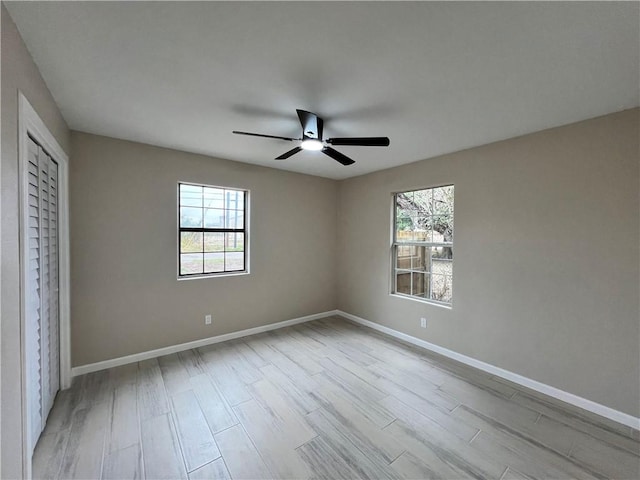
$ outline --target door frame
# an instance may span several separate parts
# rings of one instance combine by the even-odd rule
[[[23,471],[26,479],[32,477],[32,452],[31,423],[27,393],[30,378],[28,369],[26,329],[26,315],[28,300],[27,276],[29,263],[28,236],[28,136],[33,137],[51,156],[58,163],[58,236],[59,253],[58,260],[59,288],[60,390],[69,388],[71,384],[70,341],[70,280],[68,166],[69,158],[22,92],[18,92],[18,147],[20,236],[19,240],[20,256],[20,305],[21,339],[21,395]]]

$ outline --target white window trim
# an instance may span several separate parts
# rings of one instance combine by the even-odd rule
[[[245,242],[245,269],[241,271],[221,272],[215,272],[198,275],[180,275],[180,244],[179,235],[176,236],[176,281],[182,281],[199,280],[206,279],[250,275],[250,204],[251,192],[248,188],[228,185],[226,186],[205,184],[197,182],[185,180],[178,180],[176,192],[176,231],[180,233],[180,184],[186,184],[205,187],[224,189],[231,189],[245,191],[244,218]]]
[[[31,432],[27,398],[28,374],[26,351],[26,310],[28,290],[26,285],[28,262],[28,250],[26,246],[28,219],[28,211],[25,194],[28,190],[28,136],[30,135],[51,155],[58,165],[59,259],[59,309],[60,347],[60,390],[71,387],[70,328],[70,282],[69,223],[68,166],[69,158],[22,92],[18,92],[18,104],[19,108],[18,125],[19,201],[20,229],[19,243],[21,264],[20,269],[21,374],[22,378],[21,394],[23,471],[26,478],[32,478],[32,461],[29,449]]]

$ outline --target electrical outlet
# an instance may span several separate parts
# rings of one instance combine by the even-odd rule
[[[212,322],[212,316],[210,315],[206,315],[205,318],[205,323],[206,325],[210,325]]]
[[[426,328],[427,326],[427,321],[425,317],[421,317],[423,318],[420,318],[420,324],[422,328]]]

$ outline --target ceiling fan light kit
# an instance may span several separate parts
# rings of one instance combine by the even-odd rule
[[[294,138],[262,134],[240,131],[233,131],[234,134],[262,137],[291,141],[301,141],[300,145],[277,157],[276,160],[284,160],[303,150],[312,151],[320,151],[331,158],[346,166],[356,162],[352,159],[332,148],[330,145],[343,146],[377,146],[386,147],[391,143],[388,137],[358,137],[332,138],[323,140],[323,119],[313,113],[298,109],[296,109],[302,128],[302,138]]]
[[[302,141],[301,145],[302,149],[312,151],[319,151],[323,149],[324,147],[323,143],[321,141],[314,139],[307,139]]]

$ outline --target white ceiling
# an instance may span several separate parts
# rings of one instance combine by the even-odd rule
[[[7,2],[7,7],[71,129],[153,144],[217,157],[341,179],[624,109],[639,105],[639,3],[556,3],[262,2],[158,2]],[[336,147],[357,161],[347,168],[319,153],[305,152],[278,163],[272,159],[294,146],[290,142],[232,135],[232,129],[286,136],[301,136],[295,108],[310,110],[325,118],[325,136],[390,136],[391,147]]]

